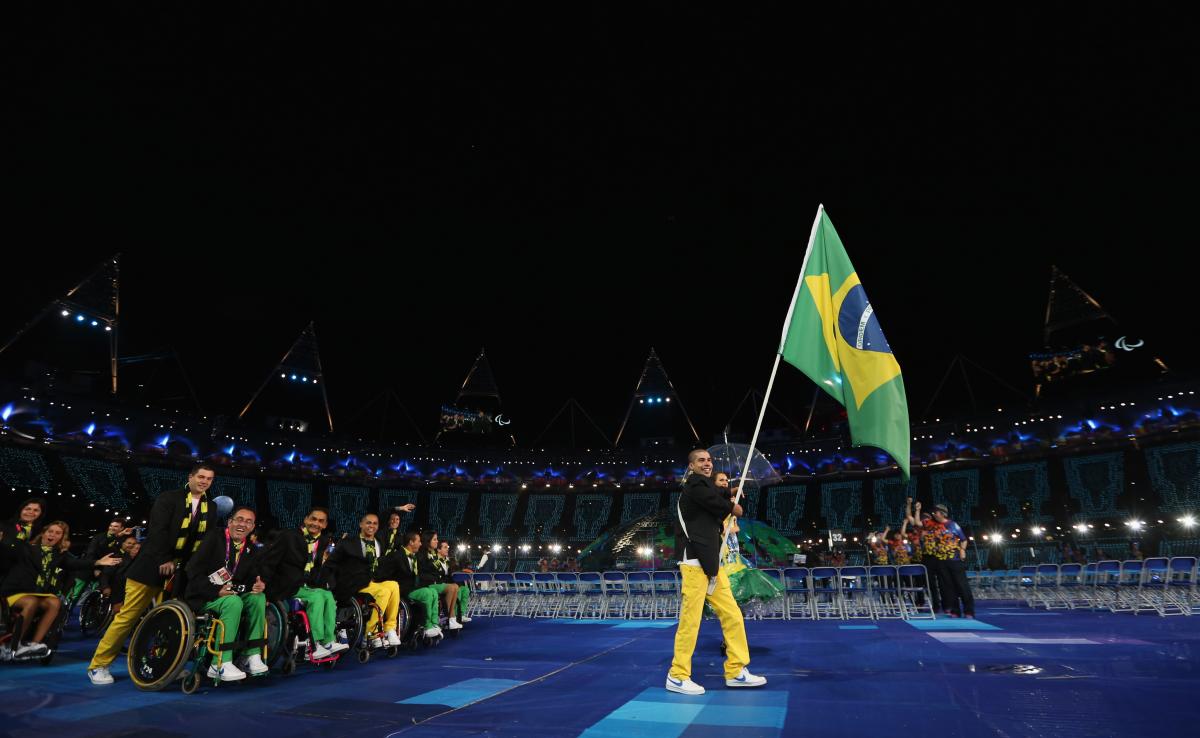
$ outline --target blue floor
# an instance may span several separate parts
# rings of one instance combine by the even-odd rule
[[[825,738],[892,735],[1028,737],[1032,736],[1193,736],[1200,714],[1200,617],[1166,618],[1081,612],[1039,612],[1009,602],[980,607],[978,621],[896,622],[748,622],[753,671],[770,679],[765,689],[738,691],[723,687],[717,623],[705,621],[694,663],[694,679],[710,689],[703,697],[685,697],[662,690],[675,630],[663,623],[560,621],[476,618],[459,639],[449,639],[435,649],[359,664],[348,661],[329,673],[304,670],[289,678],[274,676],[185,696],[175,689],[157,693],[140,693],[127,681],[123,659],[116,664],[114,687],[92,687],[83,672],[94,642],[69,634],[51,666],[0,664],[0,736],[207,736],[223,732],[257,736],[613,736],[773,738],[811,734]]]

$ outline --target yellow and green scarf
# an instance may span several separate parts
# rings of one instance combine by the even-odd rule
[[[192,516],[190,512],[190,500],[191,494],[190,490],[185,493],[185,503],[189,508],[182,520],[180,528],[180,533],[175,546],[175,552],[177,556],[183,554],[192,520]],[[199,515],[200,521],[196,537],[191,550],[188,554],[195,552],[199,547],[206,531],[207,519],[207,496],[202,494],[199,504]]]
[[[320,537],[319,535],[315,536],[311,535],[306,529],[302,529],[302,533],[306,544],[307,560],[304,570],[306,574],[311,572],[314,566],[319,548],[318,542]]]
[[[370,572],[374,574],[378,566],[377,549],[376,550],[377,542],[373,540],[369,540],[359,537],[364,545],[364,556]]]
[[[55,583],[57,579],[57,573],[50,570],[50,566],[56,552],[54,547],[41,545],[41,563],[36,581],[36,585],[39,591],[43,591],[46,587]]]

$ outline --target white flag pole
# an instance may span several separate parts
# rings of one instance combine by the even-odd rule
[[[820,204],[815,217],[798,279],[784,325],[780,344],[751,441],[738,486],[738,490],[733,500],[734,504],[739,503],[749,471],[750,465],[768,405],[774,382],[787,338],[796,304],[803,284],[804,275],[814,246],[816,234],[820,224],[823,212],[823,204]],[[733,521],[732,515],[726,521],[723,531],[722,548],[724,552],[725,541]]]

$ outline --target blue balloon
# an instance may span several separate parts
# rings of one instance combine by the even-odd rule
[[[214,498],[214,502],[217,508],[218,514],[221,518],[226,518],[232,513],[234,505],[233,499],[225,495]]]

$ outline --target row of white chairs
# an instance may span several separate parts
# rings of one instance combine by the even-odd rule
[[[1024,566],[1017,570],[990,572],[970,572],[969,577],[977,597],[1000,599],[1020,599],[1033,608],[1106,610],[1115,613],[1155,612],[1161,616],[1192,615],[1200,611],[1200,595],[1197,584],[1200,579],[1196,556],[1181,556],[1122,561],[1112,560],[1086,564],[1044,564]]]
[[[472,616],[596,619],[612,618],[633,619],[674,619],[678,617],[680,591],[678,571],[651,571],[625,572],[611,571],[574,573],[556,572],[475,573],[470,576]]]
[[[786,595],[786,615],[787,619],[840,620],[863,619],[931,619],[935,618],[925,566],[919,564],[897,565],[789,568],[782,571]]]
[[[491,573],[459,574],[455,577],[472,588],[471,616],[592,619],[677,619],[679,614],[680,579],[678,570],[624,572],[620,571],[572,573]],[[743,604],[743,614],[750,619],[841,619],[930,619],[934,617],[925,568],[920,564],[893,566],[797,567],[759,570],[779,582],[784,595],[773,600]]]

